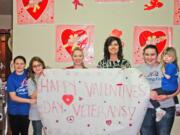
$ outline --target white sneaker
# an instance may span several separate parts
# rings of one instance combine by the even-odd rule
[[[166,113],[167,112],[161,109],[157,111],[156,112],[156,122],[159,122],[163,117]]]

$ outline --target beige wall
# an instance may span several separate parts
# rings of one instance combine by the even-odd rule
[[[103,53],[103,45],[105,40],[112,29],[115,28],[121,29],[123,32],[122,40],[125,42],[124,54],[126,58],[132,62],[133,31],[134,25],[147,26],[172,26],[173,28],[173,44],[177,50],[179,59],[180,59],[180,26],[173,26],[173,5],[173,0],[161,0],[165,4],[163,8],[157,9],[150,11],[143,11],[143,5],[149,0],[133,0],[136,2],[130,3],[122,3],[100,4],[93,2],[96,0],[81,0],[82,3],[84,3],[84,7],[78,7],[78,10],[74,10],[74,8],[72,4],[72,0],[55,0],[55,24],[46,25],[17,25],[16,20],[16,4],[14,1],[14,13],[13,17],[14,39],[13,52],[14,56],[19,55],[23,55],[29,60],[33,56],[39,56],[44,59],[48,66],[58,68],[63,67],[69,65],[66,63],[55,63],[55,26],[61,24],[88,24],[95,25],[95,42],[94,46],[95,50],[95,59],[94,67],[102,57]],[[179,119],[176,119],[176,123],[174,126],[175,130],[173,131],[173,135],[178,135],[174,132],[180,131],[179,127],[180,121]]]
[[[10,15],[0,15],[0,29],[11,29],[12,27],[12,22],[11,24],[12,20],[12,16]]]

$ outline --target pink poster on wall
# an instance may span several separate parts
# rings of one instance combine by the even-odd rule
[[[180,25],[180,0],[174,0],[174,25]]]
[[[164,49],[168,46],[172,46],[172,27],[158,26],[135,26],[134,33],[134,37],[133,54],[133,63],[136,64],[142,64],[144,62],[143,59],[142,52],[143,54],[143,48],[147,45],[151,44],[156,46],[158,50],[158,54],[160,55]]]
[[[17,8],[17,23],[20,24],[38,24],[36,23],[46,24],[53,23],[54,21],[54,0],[16,0]]]
[[[101,3],[108,2],[132,2],[134,0],[94,0],[97,2],[103,2]]]
[[[83,50],[84,54],[84,61],[87,63],[91,63],[94,59],[94,46],[93,48],[94,42],[94,26],[92,25],[58,25],[56,28],[56,45],[57,43],[56,50],[56,61],[59,62],[72,62],[71,55],[74,48],[79,47]]]

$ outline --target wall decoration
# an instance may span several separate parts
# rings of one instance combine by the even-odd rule
[[[97,2],[105,3],[106,2],[132,2],[134,0],[94,0]]]
[[[144,62],[142,56],[142,51],[145,46],[151,44],[155,45],[158,49],[159,56],[161,54],[165,47],[170,46],[172,46],[172,29],[171,27],[159,26],[155,27],[155,26],[136,26],[134,30],[134,38],[133,55],[133,63],[136,64],[140,64]]]
[[[145,6],[144,10],[151,10],[155,8],[160,8],[164,5],[161,1],[160,3],[160,0],[150,0],[150,2],[149,3],[144,5]]]
[[[121,39],[122,45],[123,48],[125,44],[124,43],[121,38],[121,37],[123,33],[121,30],[117,29],[113,29],[111,33],[110,32],[110,36],[113,36]]]
[[[75,47],[79,47],[82,49],[83,49],[85,59],[85,62],[91,63],[93,61],[94,57],[94,46],[93,48],[94,40],[94,26],[90,25],[58,25],[56,29],[56,45],[57,43],[56,52],[56,61],[59,62],[71,62],[71,56],[72,52]]]
[[[174,25],[180,25],[180,0],[174,0]]]
[[[83,6],[83,3],[80,2],[80,0],[73,0],[72,4],[73,3],[76,11],[77,9],[78,6]]]
[[[53,23],[54,21],[54,0],[16,0],[17,6],[17,23],[20,24],[31,24],[42,23],[40,24],[49,23]]]
[[[128,69],[100,69],[102,70],[96,69],[81,70],[75,69],[71,70],[55,69],[49,69],[45,70],[44,74],[38,82],[38,96],[37,103],[44,128],[47,135],[138,135],[149,101],[149,96],[150,88],[148,84],[143,77],[140,77],[141,73],[137,69],[133,68]]]

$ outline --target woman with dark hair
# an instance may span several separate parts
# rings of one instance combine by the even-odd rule
[[[28,92],[29,96],[33,99],[37,99],[37,84],[38,78],[42,75],[43,71],[45,68],[46,67],[43,60],[41,58],[37,57],[33,57],[30,61],[29,66],[29,71],[28,88]],[[42,122],[41,122],[37,106],[37,104],[34,104],[30,106],[29,118],[32,122],[33,131],[33,135],[42,135]]]
[[[178,94],[179,90],[176,92],[170,95],[158,95],[156,91],[154,91],[160,88],[161,88],[162,73],[161,69],[161,65],[158,61],[158,51],[156,46],[154,45],[147,45],[143,50],[144,64],[140,65],[139,68],[142,73],[141,77],[142,76],[144,76],[147,80],[150,86],[151,90],[151,99],[154,100],[158,100],[162,109],[166,111],[165,115],[158,121],[156,119],[156,110],[155,110],[150,102],[149,103],[145,117],[141,127],[140,134],[143,135],[170,135],[172,127],[174,122],[175,112],[175,104],[173,98],[175,96]]]
[[[97,67],[100,68],[130,68],[131,66],[129,62],[125,59],[123,57],[122,43],[120,39],[120,38],[112,36],[111,36],[107,38],[104,45],[104,59],[103,59],[99,62]]]
[[[33,104],[37,101],[33,99],[30,99],[28,95],[27,84],[27,77],[28,73],[26,69],[25,70],[26,60],[23,56],[18,56],[14,58],[13,62],[15,71],[9,75],[7,82],[7,87],[8,97],[8,110],[10,126],[12,133],[12,135],[28,135],[29,121],[28,117],[29,115],[29,104]]]

